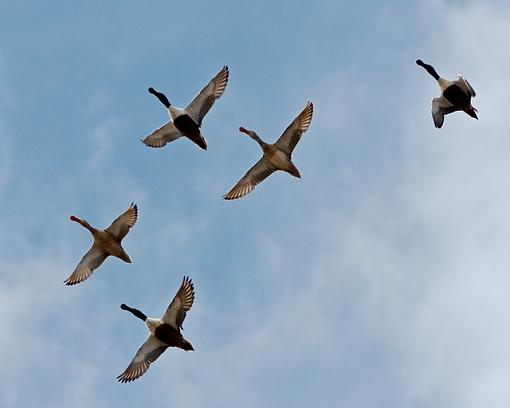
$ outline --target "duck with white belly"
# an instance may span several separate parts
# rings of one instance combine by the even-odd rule
[[[193,304],[195,295],[193,283],[189,277],[184,277],[181,286],[163,316],[159,319],[149,318],[141,311],[122,304],[121,309],[131,312],[135,316],[142,320],[147,326],[150,332],[149,336],[145,342],[139,349],[129,365],[124,372],[117,377],[118,381],[125,383],[135,380],[144,374],[152,363],[169,347],[176,347],[188,351],[193,351],[194,349],[190,342],[185,339],[181,333],[182,325],[187,313],[191,308]]]
[[[477,113],[477,109],[471,105],[471,98],[476,96],[476,93],[468,81],[463,76],[459,74],[457,80],[452,81],[441,77],[431,65],[424,63],[421,59],[417,59],[416,64],[424,68],[437,82],[441,92],[441,96],[432,99],[432,114],[434,123],[436,128],[441,128],[444,122],[444,115],[461,110],[473,118],[478,119]]]
[[[152,87],[147,90],[152,94],[167,108],[171,120],[148,136],[141,141],[146,145],[155,148],[159,148],[183,136],[189,139],[205,150],[207,149],[207,144],[205,139],[202,135],[200,129],[203,119],[213,105],[215,101],[221,97],[227,85],[229,74],[228,66],[224,66],[218,73],[202,90],[194,99],[190,104],[183,109],[171,105],[167,97],[162,93],[157,91]]]

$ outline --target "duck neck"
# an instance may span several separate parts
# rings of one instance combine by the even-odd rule
[[[251,132],[250,134],[251,138],[257,142],[262,149],[264,151],[267,145],[255,132]]]
[[[81,225],[87,229],[93,234],[95,234],[97,231],[97,229],[91,226],[87,221],[83,220],[82,219]]]
[[[162,93],[155,90],[154,88],[150,87],[147,91],[157,97],[160,102],[168,109],[171,105],[167,97]]]
[[[130,307],[124,304],[122,304],[121,307],[121,309],[128,311],[138,318],[145,322],[147,320],[147,316],[144,313],[137,309],[133,308]]]
[[[72,216],[69,218],[73,221],[78,223],[82,226],[87,229],[94,235],[97,231],[98,230],[93,227],[86,221],[73,216]]]
[[[434,79],[439,80],[440,78],[440,77],[436,71],[431,65],[427,64],[426,64],[421,60],[417,60],[416,62],[418,65],[423,67]]]

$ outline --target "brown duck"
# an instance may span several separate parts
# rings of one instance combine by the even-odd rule
[[[159,319],[149,318],[141,311],[122,304],[121,309],[129,311],[135,316],[144,321],[148,328],[150,333],[148,338],[139,349],[129,365],[124,372],[117,377],[118,381],[125,383],[135,380],[144,374],[152,363],[169,347],[175,347],[180,348],[186,351],[194,351],[193,346],[181,334],[182,325],[186,315],[193,305],[195,295],[193,283],[189,277],[184,277],[181,286],[163,316]]]
[[[261,182],[274,172],[278,170],[284,171],[297,178],[301,177],[299,171],[292,161],[291,156],[293,151],[300,139],[302,134],[306,132],[311,122],[313,113],[313,104],[309,101],[303,110],[286,129],[278,140],[273,144],[266,143],[253,131],[240,127],[239,131],[246,134],[259,144],[263,152],[263,156],[238,182],[228,193],[222,197],[226,200],[231,200],[240,198],[249,193]]]
[[[94,241],[91,248],[83,257],[74,271],[64,282],[68,286],[80,283],[87,279],[106,259],[110,255],[114,256],[130,264],[132,261],[121,245],[121,241],[135,224],[137,220],[138,210],[136,204],[131,204],[131,206],[112,223],[109,227],[104,230],[97,229],[93,227],[86,221],[78,218],[74,216],[70,216],[70,220],[75,221],[90,231],[93,237]]]

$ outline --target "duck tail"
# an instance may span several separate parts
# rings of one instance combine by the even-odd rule
[[[186,351],[194,351],[194,349],[191,343],[187,341],[187,340],[183,338],[181,341],[181,342],[178,347]]]
[[[472,106],[471,106],[464,111],[470,116],[478,120],[477,111],[477,109]]]

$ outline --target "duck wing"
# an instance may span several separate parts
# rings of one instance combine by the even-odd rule
[[[290,156],[300,139],[302,134],[306,132],[311,122],[313,114],[313,104],[309,101],[306,106],[303,110],[293,121],[286,129],[278,140],[276,141],[275,146],[279,149],[283,151]]]
[[[182,135],[171,121],[170,121],[156,130],[151,134],[145,138],[140,140],[145,144],[150,147],[155,148],[159,148],[164,146],[168,143],[173,141],[181,137]]]
[[[229,74],[228,66],[224,66],[218,73],[201,91],[185,109],[185,110],[194,121],[200,126],[204,117],[212,107],[215,101],[221,97],[227,85]]]
[[[79,263],[76,267],[74,271],[64,282],[68,286],[74,285],[82,282],[88,278],[105,260],[109,255],[95,246],[93,245],[89,250],[83,257]]]
[[[116,219],[112,223],[105,231],[109,232],[111,234],[119,241],[120,241],[126,236],[130,229],[130,228],[134,226],[137,220],[138,213],[137,204],[132,203],[130,207],[122,214]]]
[[[168,347],[166,344],[159,340],[154,336],[151,333],[144,343],[138,350],[134,357],[124,372],[117,377],[118,382],[126,383],[135,380],[144,374],[148,369],[151,363],[153,363]]]
[[[174,298],[168,307],[165,313],[162,317],[161,320],[178,330],[182,329],[182,324],[185,318],[186,314],[191,308],[193,304],[195,295],[193,283],[189,277],[184,277],[181,285]]]
[[[432,107],[431,111],[434,123],[436,128],[441,128],[444,122],[444,115],[460,110],[461,109],[457,107],[448,102],[443,96],[432,99]]]
[[[461,75],[459,73],[458,77],[459,77],[458,81],[464,84],[465,87],[469,93],[471,97],[475,97],[476,96],[476,92],[475,91],[468,81]]]
[[[251,192],[256,186],[270,175],[277,170],[264,156],[254,166],[247,171],[247,172],[229,192],[222,197],[226,200],[231,200],[240,198]]]

